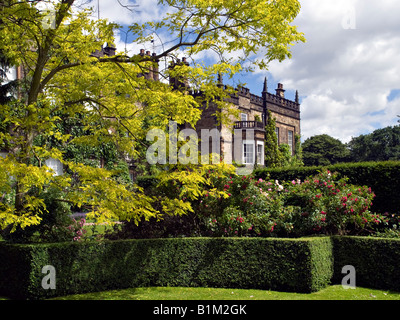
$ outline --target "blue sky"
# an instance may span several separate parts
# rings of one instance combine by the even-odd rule
[[[250,74],[241,74],[235,77],[233,83],[244,82],[252,93],[260,95],[264,78],[267,75],[269,92],[274,92],[278,82],[283,83],[287,98],[294,99],[294,93],[296,89],[300,93],[302,126],[302,140],[317,134],[328,134],[346,143],[353,137],[371,132],[376,129],[396,125],[400,111],[400,18],[400,0],[299,0],[302,6],[301,11],[294,24],[298,26],[299,31],[304,32],[308,42],[294,45],[292,52],[292,59],[280,62],[272,62],[267,70],[258,70]],[[167,10],[156,5],[158,0],[119,0],[124,4],[136,4],[137,12],[133,13],[120,6],[117,0],[100,0],[100,16],[123,25],[159,19]],[[140,48],[161,50],[161,43],[157,37],[154,44],[148,43],[139,46],[131,42],[125,43],[124,33],[117,33],[117,44],[119,51],[125,47],[132,53],[139,52]],[[195,58],[206,61],[213,58],[209,52]],[[161,36],[163,42],[169,41],[167,33]],[[92,0],[92,5],[97,6],[97,0]]]

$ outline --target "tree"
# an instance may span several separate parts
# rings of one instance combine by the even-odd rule
[[[103,221],[115,219],[137,221],[157,216],[159,212],[153,206],[154,199],[146,196],[137,185],[124,183],[115,178],[115,171],[90,165],[66,158],[62,148],[47,143],[50,139],[57,140],[59,145],[83,145],[96,147],[102,144],[114,144],[122,158],[139,159],[138,145],[145,146],[147,130],[153,128],[165,129],[171,120],[179,124],[188,123],[194,126],[200,117],[202,104],[211,101],[217,103],[223,112],[228,107],[224,100],[228,95],[218,84],[218,74],[231,76],[242,69],[241,64],[254,57],[252,67],[264,68],[272,60],[283,60],[291,57],[290,46],[305,39],[291,23],[300,11],[300,3],[296,0],[269,1],[265,0],[246,1],[160,0],[159,5],[171,8],[163,20],[131,25],[130,29],[136,42],[141,43],[150,39],[148,29],[157,32],[168,31],[176,41],[165,47],[163,51],[151,56],[136,54],[129,57],[124,51],[112,56],[95,56],[94,52],[101,49],[105,43],[114,44],[113,32],[118,26],[101,19],[94,21],[87,9],[71,14],[75,0],[39,0],[31,1],[5,0],[0,3],[0,48],[9,60],[24,68],[26,74],[20,84],[20,99],[0,105],[0,113],[10,131],[0,134],[0,145],[7,146],[9,156],[0,159],[0,228],[11,225],[13,230],[40,223],[40,215],[47,209],[41,194],[51,187],[65,192],[62,200],[78,206],[87,204],[94,208],[91,216]],[[205,50],[214,50],[221,59],[210,66],[178,64],[173,68],[157,71],[160,78],[186,78],[192,87],[203,92],[201,96],[189,95],[186,89],[175,90],[163,81],[152,81],[141,75],[152,70],[160,59],[174,59],[179,52],[191,57]],[[80,116],[80,123],[88,134],[76,137],[61,130],[60,122],[73,118],[76,114]],[[56,177],[44,161],[50,157],[64,164],[65,174]],[[191,209],[188,203],[181,199],[172,203],[173,210],[179,214]],[[190,171],[195,176],[196,170],[190,170],[184,175],[178,175],[177,179],[190,181]],[[47,3],[50,11],[38,10],[38,3]],[[198,189],[191,185],[192,194],[196,195]],[[264,56],[256,57],[261,48]]]
[[[306,166],[313,166],[328,165],[348,161],[349,151],[346,147],[341,141],[330,136],[326,134],[321,135],[317,135],[309,138],[304,141],[303,146],[303,161]]]
[[[268,168],[272,168],[281,166],[283,158],[281,151],[279,147],[276,132],[275,133],[276,123],[275,118],[273,118],[270,109],[267,112],[267,122],[265,130],[265,166]]]
[[[396,126],[392,127],[388,127],[376,130],[369,134],[353,138],[348,144],[348,148],[350,149],[350,156],[353,162],[364,161],[377,161],[400,160],[400,126]]]

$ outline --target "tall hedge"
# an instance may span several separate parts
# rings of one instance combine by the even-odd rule
[[[193,238],[113,241],[96,243],[92,242],[33,245],[0,244],[0,295],[20,299],[38,299],[71,294],[132,287],[161,286],[211,287],[268,289],[281,291],[312,292],[322,289],[331,283],[340,284],[344,276],[342,268],[348,265],[354,266],[356,273],[356,286],[386,290],[400,291],[400,240],[365,237],[319,237],[315,238],[289,239],[233,238]],[[41,269],[46,265],[53,265],[56,271],[56,289],[43,290],[41,283],[44,276]]]
[[[356,286],[386,290],[400,291],[400,270],[399,266],[400,260],[400,239],[388,239],[368,237],[333,237],[334,249],[334,257],[335,261],[333,282],[340,284],[344,275],[342,272],[342,268],[347,265],[354,266],[356,273]]]
[[[20,245],[0,244],[0,295],[23,299],[34,299],[78,293],[133,287],[154,286],[213,287],[230,288],[244,288],[265,289],[302,292],[311,292],[320,290],[329,284],[333,274],[331,238],[289,239],[225,238],[185,238],[180,239],[127,240],[92,243],[69,243],[30,245]],[[41,283],[44,276],[41,269],[46,265],[53,265],[56,271],[56,289],[43,289]]]
[[[317,174],[320,170],[328,169],[333,172],[337,172],[344,176],[348,177],[351,184],[371,187],[376,195],[373,203],[372,210],[378,213],[400,213],[400,161],[386,161],[383,162],[344,163],[322,167],[305,167],[285,168],[257,169],[254,173],[258,180],[260,178],[266,179],[268,178],[281,181],[290,181],[297,178],[303,180],[308,177]]]

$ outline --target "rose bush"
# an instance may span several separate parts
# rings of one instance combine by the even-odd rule
[[[289,185],[285,197],[285,205],[294,207],[295,216],[293,220],[295,231],[302,235],[307,234],[319,233],[328,234],[349,234],[362,233],[368,230],[372,230],[377,226],[387,222],[384,216],[370,212],[372,201],[375,196],[371,189],[365,186],[362,187],[348,184],[348,178],[339,178],[338,174],[325,171],[318,175],[310,177],[303,182]]]
[[[325,171],[304,181],[296,180],[288,182],[257,180],[251,177],[240,176],[218,177],[214,184],[213,192],[205,192],[204,196],[199,200],[196,212],[208,221],[205,224],[214,236],[276,236],[297,237],[316,234],[362,234],[371,232],[378,227],[387,224],[387,218],[383,215],[375,214],[369,211],[375,195],[369,187],[351,185],[347,183],[347,178],[339,178],[338,174]],[[221,197],[216,190],[222,190],[227,193],[229,197]]]

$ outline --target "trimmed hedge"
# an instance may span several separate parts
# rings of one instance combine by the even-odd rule
[[[343,267],[347,265],[353,265],[356,271],[356,286],[365,287],[373,289],[390,290],[400,292],[400,270],[399,266],[400,260],[400,239],[390,239],[366,237],[332,237],[334,245],[334,273],[333,282],[340,284],[344,276],[341,272]]]
[[[279,180],[280,181],[290,181],[295,179],[299,179],[303,180],[310,176],[312,176],[325,169],[328,169],[333,172],[337,172],[342,176],[347,176],[351,184],[370,187],[376,195],[373,204],[372,211],[379,213],[400,213],[400,161],[386,161],[384,162],[371,162],[349,163],[344,163],[321,167],[303,167],[287,168],[259,169],[254,172],[256,178]]]
[[[38,299],[64,295],[135,287],[158,286],[209,287],[259,289],[308,293],[318,291],[331,284],[340,284],[345,275],[341,273],[344,266],[351,265],[356,269],[356,286],[387,290],[400,291],[400,240],[366,237],[318,237],[298,239],[223,238],[194,238],[133,240],[98,242],[66,243],[31,245],[0,244],[0,295],[16,299]],[[56,289],[43,290],[41,283],[46,274],[41,273],[44,265],[53,265],[56,271]]]
[[[37,299],[72,294],[133,287],[154,286],[213,287],[228,288],[243,288],[266,289],[309,293],[317,291],[329,285],[333,272],[332,241],[327,237],[320,238],[294,239],[228,238],[204,238],[158,239],[111,241],[92,243],[87,242],[29,245],[0,244],[0,295],[21,299]],[[46,274],[41,273],[44,265],[53,265],[56,271],[56,289],[43,290],[41,283]]]

